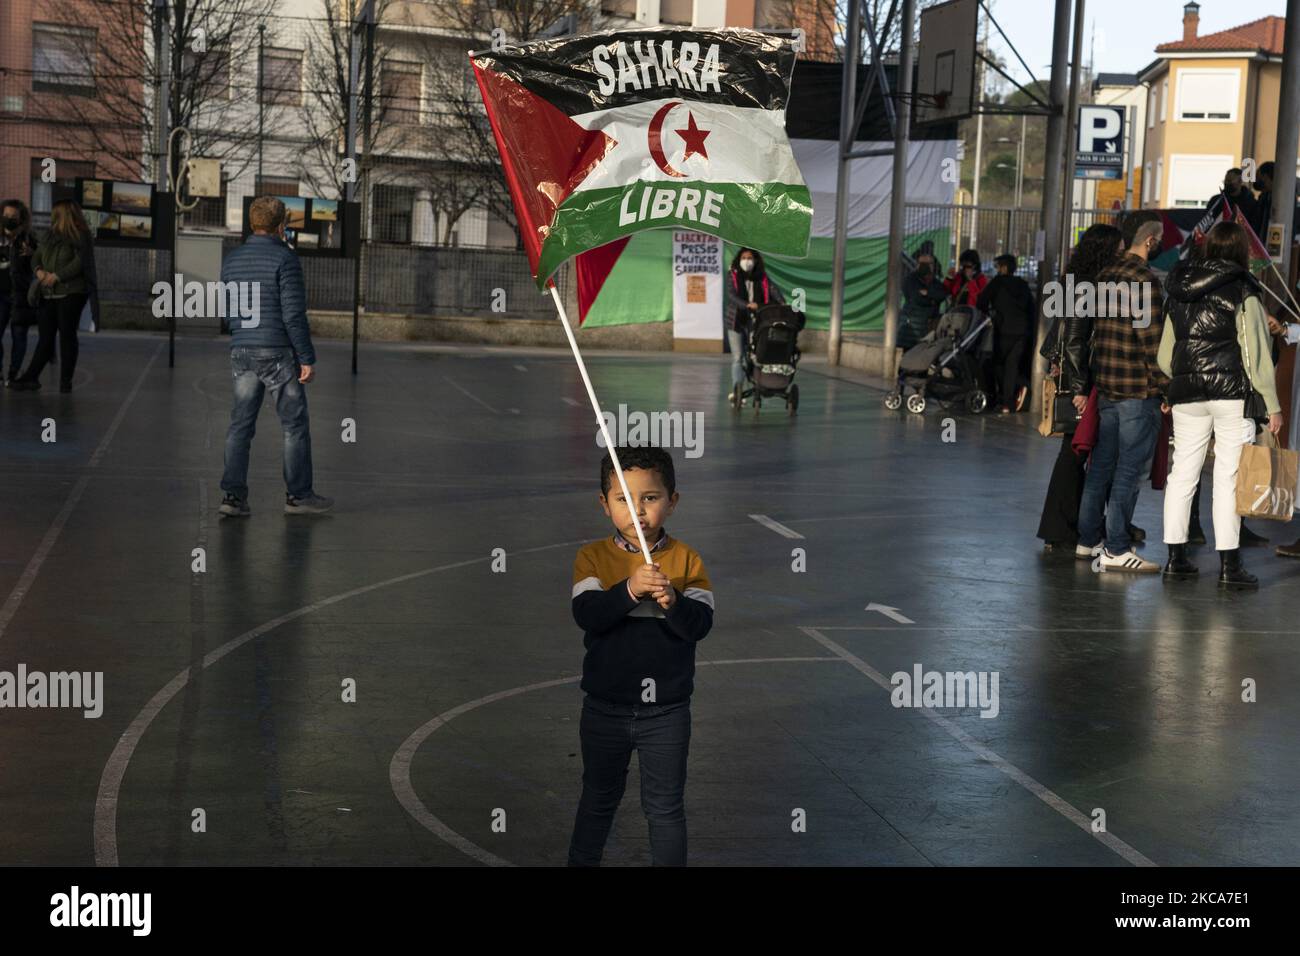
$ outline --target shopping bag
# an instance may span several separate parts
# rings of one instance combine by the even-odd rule
[[[1259,445],[1244,445],[1238,467],[1236,493],[1237,513],[1241,516],[1286,522],[1291,520],[1294,508],[1298,466],[1300,457],[1297,452],[1277,447],[1276,439],[1266,430]]]

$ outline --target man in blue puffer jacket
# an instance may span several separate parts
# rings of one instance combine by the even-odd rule
[[[237,284],[239,301],[254,303],[251,316],[232,316],[231,358],[234,400],[225,447],[225,467],[221,485],[224,497],[218,511],[227,516],[249,516],[247,477],[250,447],[265,391],[271,389],[284,434],[283,471],[287,487],[285,514],[317,514],[330,510],[334,500],[316,494],[313,487],[310,432],[305,386],[314,378],[315,355],[308,324],[304,277],[297,256],[283,241],[287,210],[282,201],[266,195],[252,200],[249,214],[253,235],[223,261],[221,282]]]

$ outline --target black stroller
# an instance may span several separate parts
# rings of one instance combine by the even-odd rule
[[[955,306],[943,315],[934,329],[901,356],[896,389],[884,398],[885,407],[895,411],[903,405],[905,393],[908,411],[917,414],[924,412],[928,397],[937,399],[944,408],[961,401],[971,413],[979,414],[987,407],[988,397],[982,385],[982,356],[991,349],[992,337],[991,319],[970,306]]]
[[[731,390],[731,401],[734,409],[739,410],[751,395],[755,412],[759,410],[763,398],[776,396],[784,400],[789,414],[794,416],[798,406],[799,390],[793,379],[801,353],[797,346],[798,332],[805,326],[806,316],[784,304],[773,303],[763,306],[756,311],[749,335],[749,347],[743,361],[746,383]]]

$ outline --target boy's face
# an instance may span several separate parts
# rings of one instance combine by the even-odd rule
[[[637,513],[648,543],[657,539],[661,528],[674,509],[679,497],[675,491],[670,497],[658,471],[653,469],[632,468],[624,470],[624,477],[636,505]],[[599,496],[604,513],[610,518],[614,526],[628,541],[637,542],[636,525],[617,480],[617,475],[612,474],[609,492]]]

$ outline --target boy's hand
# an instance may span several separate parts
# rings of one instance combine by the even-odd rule
[[[664,611],[671,609],[676,602],[676,590],[670,583],[666,587],[656,590],[651,594],[654,599]]]
[[[670,587],[670,580],[660,572],[658,564],[647,565],[642,563],[629,577],[629,588],[634,598],[640,600],[665,587]]]

